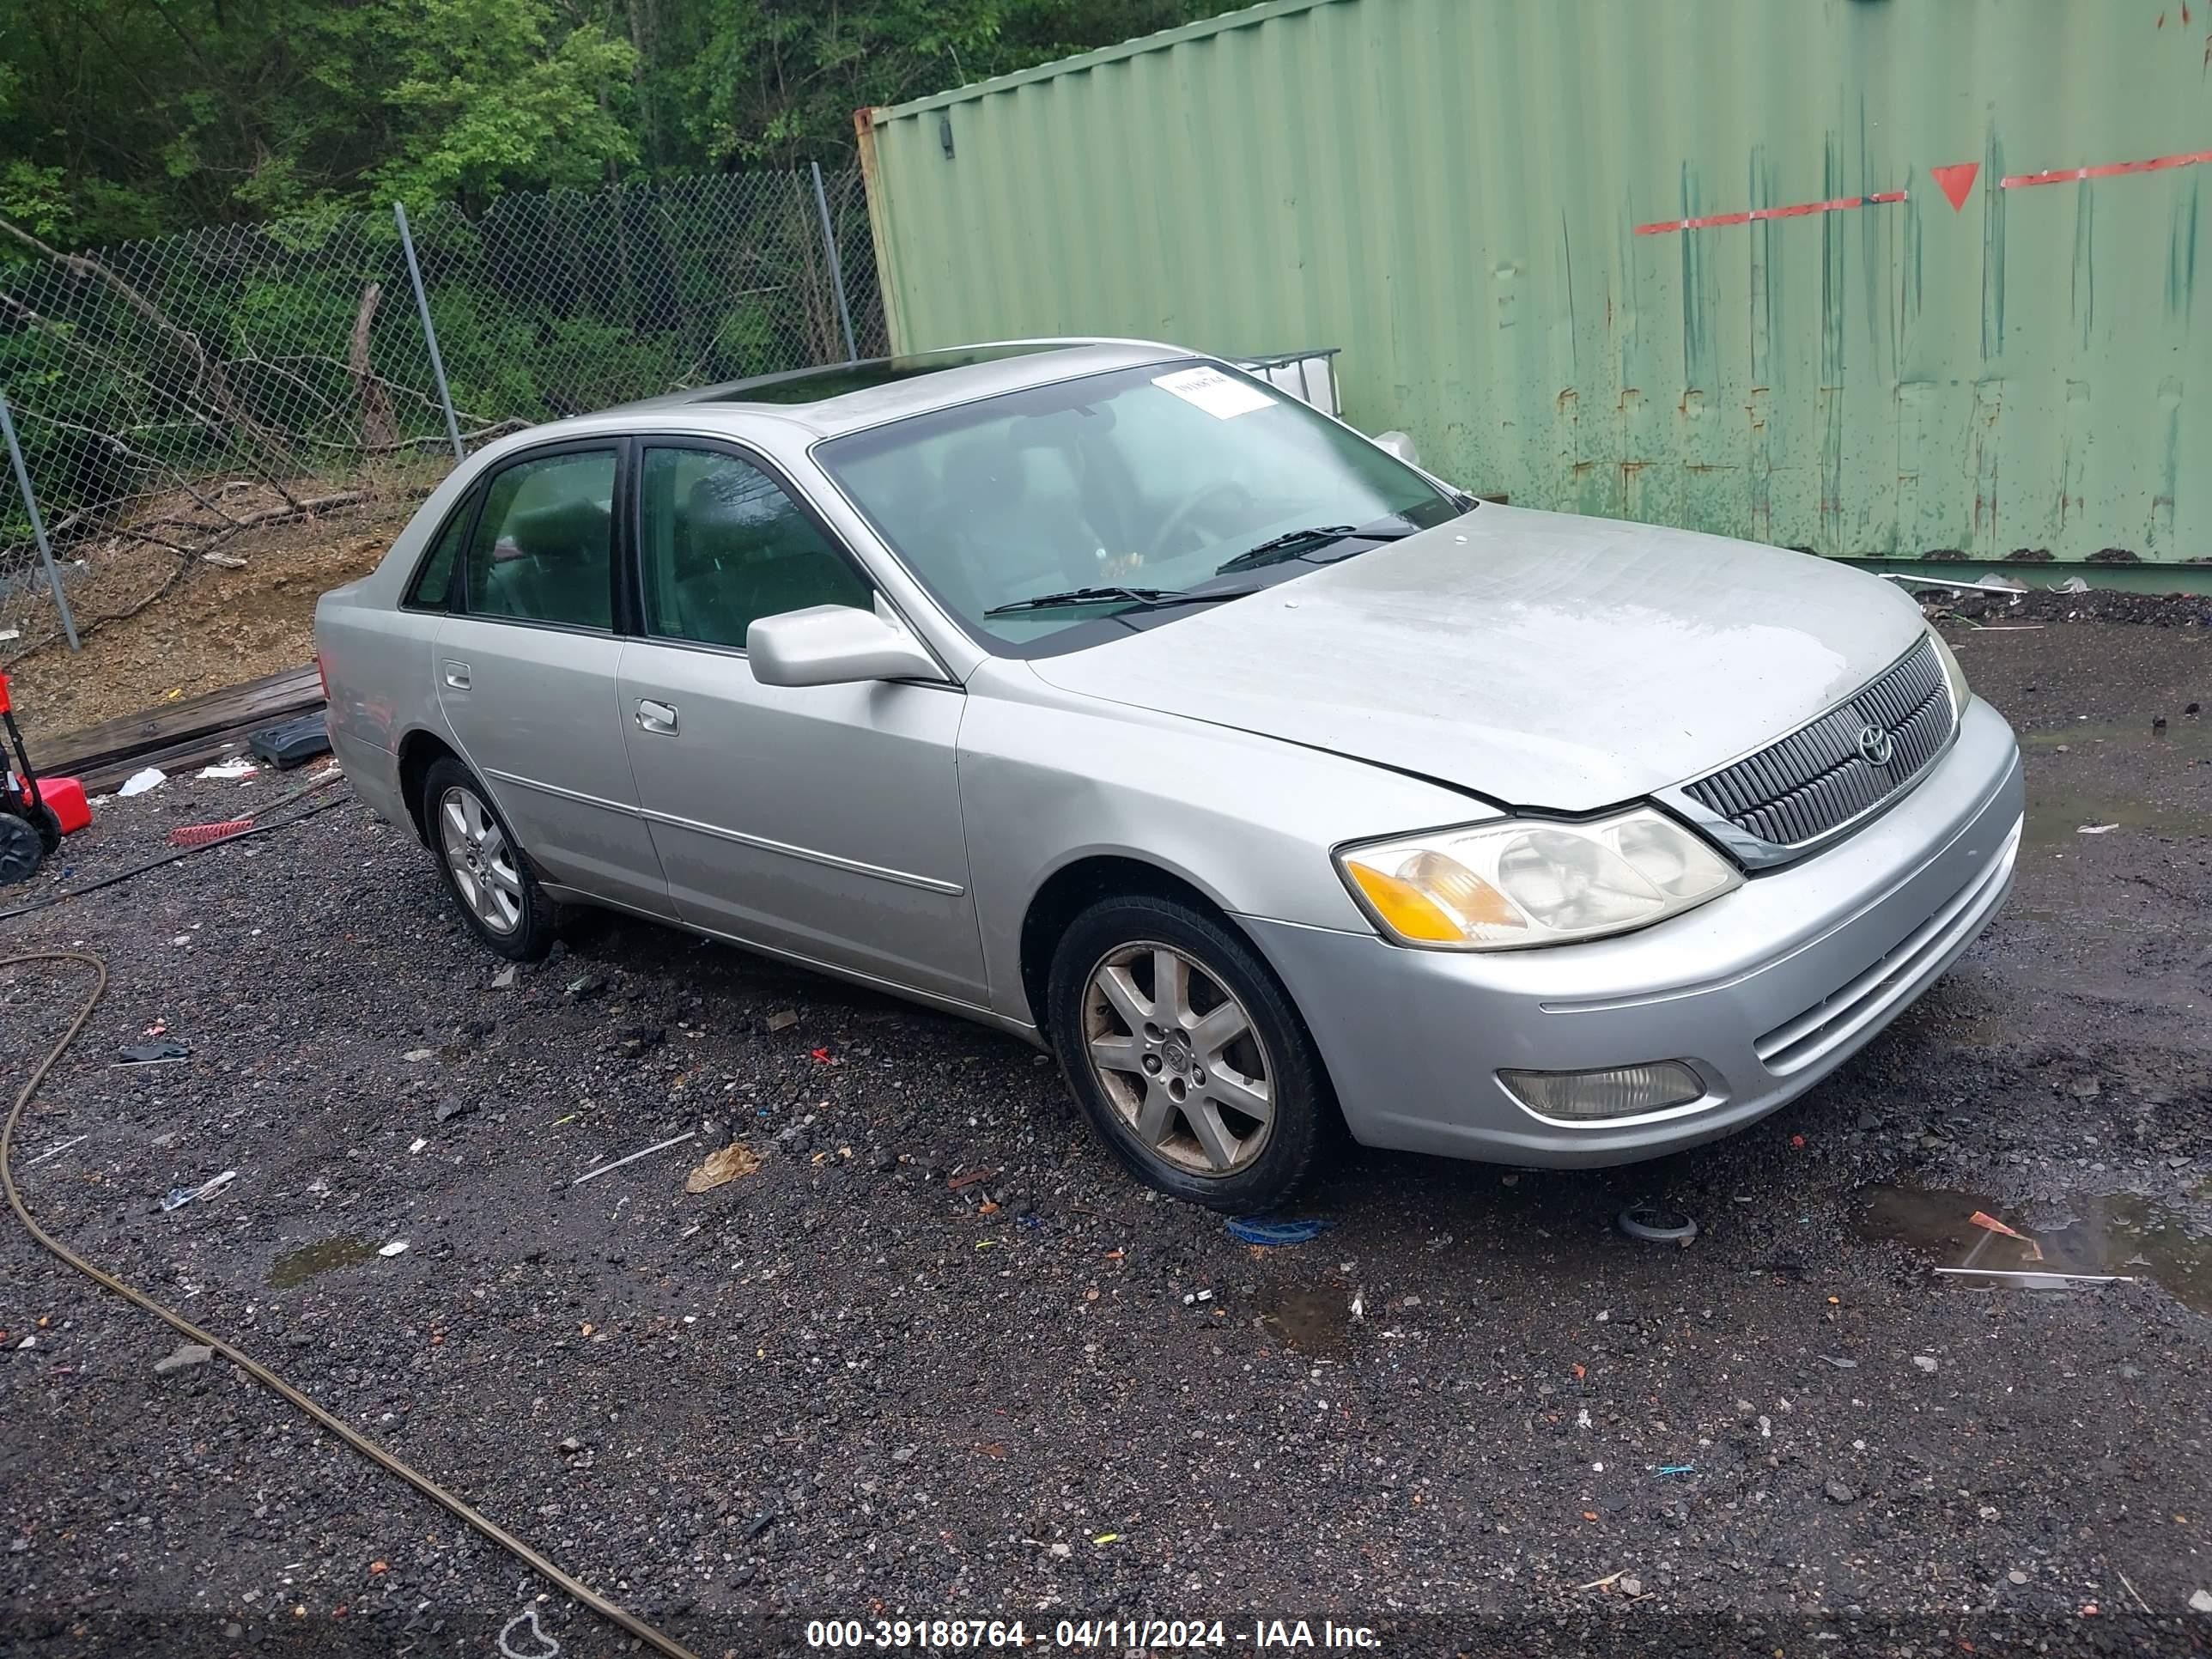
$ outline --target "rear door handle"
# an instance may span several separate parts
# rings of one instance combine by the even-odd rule
[[[471,682],[470,665],[464,662],[448,659],[443,663],[443,679],[447,688],[465,690],[471,689]]]
[[[641,728],[649,732],[674,735],[678,730],[678,711],[673,705],[653,700],[641,700],[637,705],[636,720]]]

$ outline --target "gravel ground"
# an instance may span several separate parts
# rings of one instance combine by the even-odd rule
[[[811,1618],[1015,1618],[1050,1641],[1064,1619],[1220,1619],[1224,1650],[1254,1650],[1256,1618],[1368,1626],[1388,1652],[2203,1652],[2212,1641],[2206,1411],[2212,1371],[2212,720],[2181,712],[2212,694],[2212,631],[2085,622],[1958,634],[1968,672],[2023,732],[2034,808],[2013,903],[1946,980],[1839,1075],[1747,1133],[1630,1170],[1532,1173],[1364,1152],[1346,1158],[1302,1206],[1330,1230],[1303,1247],[1250,1249],[1208,1213],[1149,1198],[1116,1175],[1040,1056],[988,1032],[653,927],[588,916],[508,988],[450,913],[427,854],[356,804],[0,927],[0,951],[81,943],[110,962],[108,995],[30,1115],[15,1159],[29,1204],[79,1250],[272,1364],[333,1411],[702,1654],[803,1651]],[[513,1653],[623,1651],[617,1636],[219,1360],[157,1372],[175,1335],[46,1257],[10,1223],[0,1244],[0,1634],[20,1652],[487,1652],[526,1607],[550,1641],[514,1629]],[[38,893],[149,857],[173,824],[231,816],[286,785],[183,781],[106,809]],[[2045,1236],[2053,1261],[2137,1274],[2142,1282],[2052,1293],[1993,1291],[1930,1274],[1975,1243],[2022,1248],[1965,1223],[1977,1207]],[[69,1015],[80,979],[39,966],[0,970],[9,1091]],[[1632,1243],[1611,1218],[1644,1194],[1696,1215],[1689,1248]],[[685,1174],[730,1132],[763,1155],[759,1171],[694,1196]],[[710,1120],[717,1131],[574,1187],[578,1173]],[[191,1059],[137,1068],[110,1062],[158,1025]],[[234,1168],[228,1190],[165,1215],[158,1195]]]

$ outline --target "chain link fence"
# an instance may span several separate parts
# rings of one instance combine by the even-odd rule
[[[517,428],[671,390],[884,352],[888,344],[860,174],[810,170],[503,198],[477,217],[443,204],[410,217],[370,212],[267,226],[213,228],[82,253],[64,253],[0,224],[0,381],[64,594],[81,633],[153,605],[200,561],[232,564],[259,538],[339,515],[398,518],[469,449]],[[0,469],[0,666],[53,641],[64,632],[25,502],[10,471]]]

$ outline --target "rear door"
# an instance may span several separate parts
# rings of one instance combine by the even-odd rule
[[[458,610],[441,623],[431,662],[441,708],[464,758],[489,791],[523,847],[550,878],[659,917],[672,914],[665,878],[639,806],[625,745],[617,678],[623,645],[615,629],[622,444],[610,441],[549,447],[520,453],[488,477],[465,552]]]
[[[954,757],[965,696],[951,684],[878,683],[803,688],[764,687],[753,678],[743,647],[754,618],[825,604],[873,606],[876,593],[857,563],[762,459],[739,448],[691,441],[639,439],[636,548],[641,629],[623,655],[619,694],[638,794],[680,918],[736,937],[965,1003],[984,1000],[982,961],[969,881]]]

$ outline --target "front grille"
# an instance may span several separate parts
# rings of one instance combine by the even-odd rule
[[[1779,846],[1796,846],[1816,839],[1875,806],[1917,777],[1948,741],[1955,721],[1945,678],[1932,643],[1924,638],[1915,649],[1844,703],[1759,752],[1685,787],[1689,797],[1749,834]],[[1871,727],[1887,733],[1893,751],[1887,764],[1876,765],[1861,751],[1861,736]]]

